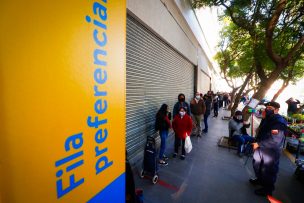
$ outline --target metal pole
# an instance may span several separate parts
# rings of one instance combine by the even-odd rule
[[[253,138],[253,122],[254,124],[253,119],[253,113],[252,111],[251,118],[251,135]]]

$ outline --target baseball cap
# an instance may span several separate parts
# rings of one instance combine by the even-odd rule
[[[242,115],[242,112],[240,111],[236,111],[235,114],[235,116],[240,115]]]
[[[271,106],[277,109],[281,108],[280,107],[280,104],[276,102],[272,101],[270,102],[269,102],[265,104],[264,104],[267,108],[267,106]]]

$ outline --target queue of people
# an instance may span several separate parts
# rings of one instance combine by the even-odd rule
[[[256,177],[249,180],[250,184],[261,187],[255,190],[256,195],[264,196],[271,195],[275,188],[275,184],[279,168],[279,161],[285,132],[287,128],[287,122],[279,113],[280,104],[276,102],[269,102],[265,104],[266,108],[262,115],[262,120],[257,130],[257,136],[254,138],[248,135],[246,131],[250,124],[244,121],[241,111],[236,111],[234,116],[229,122],[229,132],[231,132],[232,138],[234,140],[238,143],[238,147],[237,151],[239,156],[243,155],[246,146],[251,146],[253,151],[253,167]],[[170,127],[173,128],[175,135],[173,158],[177,157],[179,148],[181,145],[181,154],[180,159],[184,160],[186,158],[185,145],[185,139],[192,134],[199,137],[204,133],[208,133],[208,117],[215,102],[218,102],[220,108],[220,95],[214,95],[211,91],[204,95],[203,95],[198,92],[195,93],[195,97],[190,101],[190,105],[186,102],[184,94],[178,94],[178,102],[174,105],[173,112],[173,120],[171,126],[171,114],[167,104],[162,105],[156,115],[156,121],[155,125],[161,138],[161,144],[159,156],[159,164],[164,165],[169,165],[166,161],[169,158],[165,155],[166,145],[166,141]],[[201,120],[204,119],[204,128],[202,131]],[[223,98],[223,103],[224,105],[224,95]],[[216,114],[216,109],[214,113]]]
[[[186,156],[185,151],[185,140],[187,136],[193,135],[201,138],[202,133],[208,133],[208,117],[210,114],[213,102],[213,94],[210,90],[208,93],[203,96],[201,93],[197,92],[196,91],[195,96],[190,102],[190,106],[186,101],[185,95],[181,93],[178,96],[178,100],[173,108],[173,115],[172,126],[171,123],[171,113],[167,104],[162,104],[156,115],[155,128],[159,133],[161,140],[159,155],[159,164],[164,166],[168,165],[167,159],[169,158],[165,154],[166,145],[166,141],[170,127],[171,129],[172,127],[175,134],[174,151],[173,157],[177,157],[179,147],[181,146],[182,150],[180,158],[184,160]],[[203,118],[204,122],[204,129],[202,130],[201,122]]]

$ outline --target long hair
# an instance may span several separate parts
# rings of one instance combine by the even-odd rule
[[[162,105],[158,111],[156,115],[155,128],[155,130],[161,130],[164,117],[166,116],[168,105],[166,104],[162,104]]]
[[[162,104],[162,105],[158,111],[156,116],[158,117],[162,117],[166,115],[168,106],[167,104]]]

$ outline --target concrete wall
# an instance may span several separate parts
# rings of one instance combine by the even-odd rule
[[[195,65],[197,65],[197,50],[198,42],[196,41],[194,36],[181,15],[178,12],[173,1],[150,0],[127,0],[127,5],[128,13],[136,17],[146,25],[159,36],[165,41],[169,44],[191,62]]]
[[[214,10],[210,9],[206,9],[202,11],[196,11],[194,12],[190,5],[188,0],[127,0],[127,5],[128,13],[139,20],[153,32],[166,42],[198,68],[197,73],[197,82],[196,86],[198,90],[204,93],[206,90],[210,88],[210,84],[204,84],[206,83],[210,83],[210,79],[208,82],[206,78],[211,76],[211,88],[214,92],[218,90],[217,85],[219,78],[219,71],[213,60],[214,51],[213,49],[215,45],[214,40],[211,39],[212,35],[212,32],[217,32],[217,30],[208,29],[208,23],[214,24],[216,19],[216,14]],[[205,24],[203,25],[199,24],[199,21]]]
[[[192,31],[199,43],[199,45],[204,51],[202,57],[206,57],[207,61],[208,59],[212,59],[213,55],[212,48],[210,47],[204,32],[203,31],[199,23],[195,13],[191,7],[191,6],[187,0],[174,0],[176,5],[180,11],[184,18],[187,22],[188,25]]]

